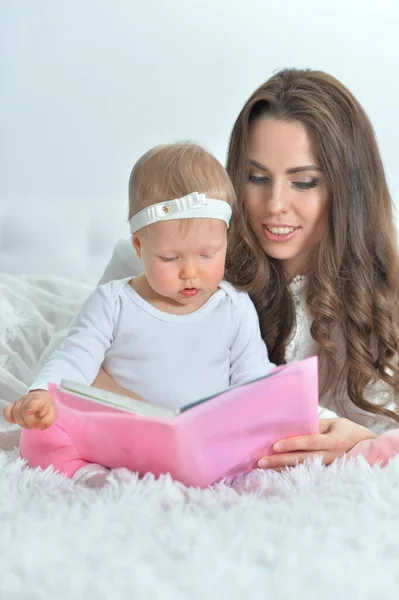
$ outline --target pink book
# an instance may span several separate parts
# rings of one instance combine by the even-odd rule
[[[87,386],[63,381],[61,385],[50,384],[49,388],[57,407],[63,426],[83,459],[103,465],[109,468],[125,467],[141,475],[150,472],[157,476],[166,472],[187,486],[205,487],[224,478],[231,478],[254,469],[260,457],[273,453],[272,447],[275,442],[288,437],[318,432],[318,377],[317,356],[302,361],[276,368],[266,377],[227,390],[211,398],[207,398],[174,411]]]

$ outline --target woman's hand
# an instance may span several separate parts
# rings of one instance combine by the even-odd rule
[[[296,464],[304,462],[306,459],[321,456],[323,464],[329,464],[337,458],[342,456],[361,441],[376,437],[370,430],[347,419],[341,418],[337,419],[325,419],[319,421],[319,434],[315,434],[292,437],[281,441],[274,444],[273,448],[276,454],[261,458],[258,462],[258,467],[271,469],[279,471],[288,466],[296,466]]]

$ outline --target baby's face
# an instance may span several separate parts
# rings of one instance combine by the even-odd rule
[[[194,311],[204,304],[217,289],[224,276],[227,242],[227,227],[223,221],[215,219],[200,219],[173,220],[155,223],[146,227],[139,233],[141,257],[143,261],[146,278],[153,291],[175,305],[190,305]]]

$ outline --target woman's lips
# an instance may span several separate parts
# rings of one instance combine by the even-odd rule
[[[264,234],[267,240],[274,242],[284,242],[288,241],[292,239],[296,236],[300,229],[301,228],[287,225],[263,225]]]

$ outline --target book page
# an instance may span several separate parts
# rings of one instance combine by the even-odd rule
[[[180,412],[184,412],[197,406],[201,404],[209,401],[225,393],[230,391],[235,388],[244,387],[255,382],[268,378],[274,375],[282,373],[282,372],[287,365],[281,365],[283,366],[274,369],[267,374],[261,377],[231,386],[220,391],[215,394],[199,399],[181,407]]]
[[[137,415],[152,417],[171,417],[176,416],[177,412],[163,407],[117,394],[97,388],[74,382],[62,380],[61,387],[65,390],[70,392],[75,395],[92,401]]]

